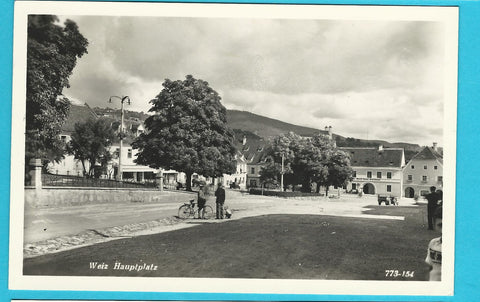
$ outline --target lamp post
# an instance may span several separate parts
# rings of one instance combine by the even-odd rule
[[[284,175],[284,153],[282,153],[281,156],[281,188],[280,188],[283,193],[284,183],[283,179]]]
[[[122,179],[122,166],[121,162],[122,158],[123,138],[124,132],[123,133],[124,113],[124,103],[126,100],[129,105],[131,104],[130,98],[127,96],[119,97],[121,96],[111,96],[109,99],[109,103],[112,103],[112,99],[116,98],[120,100],[121,104],[121,115],[120,134],[119,133],[120,142],[119,157],[117,179],[121,181]]]

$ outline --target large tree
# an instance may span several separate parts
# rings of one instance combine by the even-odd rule
[[[59,136],[63,124],[68,114],[70,104],[68,100],[61,96],[63,88],[69,87],[68,79],[76,65],[77,59],[87,52],[88,41],[80,33],[76,24],[70,20],[66,20],[63,26],[58,24],[58,17],[51,15],[29,15],[28,20],[27,62],[26,117],[26,148],[25,158],[27,162],[32,158],[41,158],[44,162],[61,160],[65,151],[65,146]]]
[[[221,98],[216,91],[209,86],[208,82],[187,75],[185,80],[179,80],[173,81],[168,79],[164,80],[162,91],[151,101],[152,107],[149,111],[156,113],[145,120],[146,132],[140,135],[133,143],[133,147],[139,150],[136,162],[140,164],[144,164],[154,168],[174,169],[186,173],[186,182],[187,190],[191,190],[191,177],[194,172],[211,177],[218,177],[226,173],[233,173],[236,169],[234,138],[233,131],[227,126],[226,109],[220,102]]]
[[[74,158],[80,160],[82,164],[84,175],[88,177],[98,177],[101,172],[105,172],[107,165],[112,158],[109,148],[115,138],[115,135],[113,130],[108,122],[102,119],[90,119],[85,122],[76,124],[67,148],[68,152],[74,156]]]
[[[348,154],[338,149],[334,141],[325,135],[320,134],[315,136],[311,139],[312,144],[322,155],[321,163],[311,179],[317,184],[316,192],[319,192],[320,186],[324,186],[326,191],[326,195],[328,195],[328,190],[330,186],[335,186],[339,187],[345,185],[350,180],[353,171],[350,166],[350,159]]]

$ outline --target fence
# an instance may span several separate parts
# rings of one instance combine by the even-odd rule
[[[149,180],[145,182],[122,181],[112,180],[113,179],[90,178],[68,175],[61,175],[45,173],[42,173],[42,186],[63,187],[91,187],[114,188],[153,188],[157,186],[154,180]]]

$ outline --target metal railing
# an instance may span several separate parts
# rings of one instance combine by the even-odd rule
[[[42,186],[67,187],[76,187],[119,188],[153,188],[157,186],[154,180],[147,180],[143,182],[125,181],[119,181],[111,179],[97,178],[89,178],[77,176],[67,175],[60,175],[56,174],[42,173]]]

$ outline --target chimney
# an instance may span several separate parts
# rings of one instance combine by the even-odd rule
[[[328,135],[331,140],[332,138],[332,126],[328,126]]]
[[[243,136],[242,145],[245,145],[247,141],[247,139],[245,135]]]
[[[433,142],[433,147],[432,147],[434,151],[437,151],[437,142]]]

